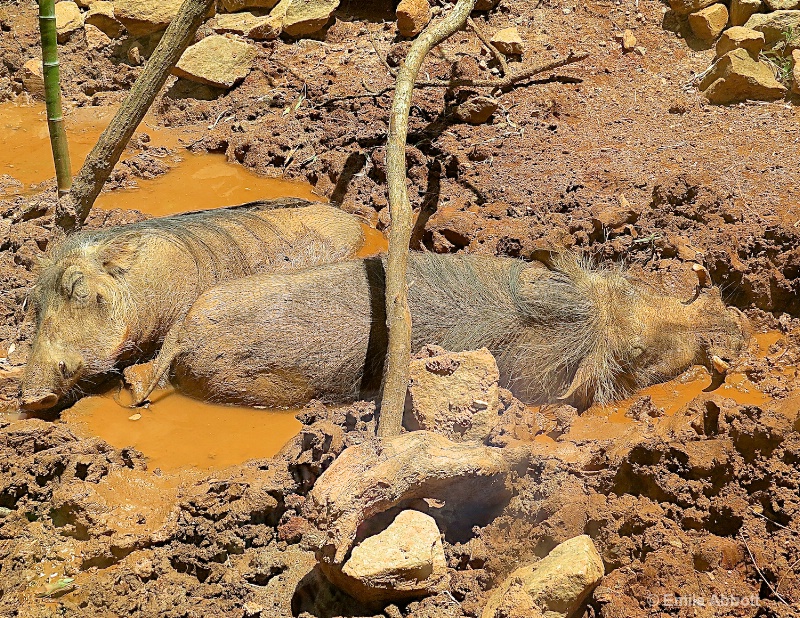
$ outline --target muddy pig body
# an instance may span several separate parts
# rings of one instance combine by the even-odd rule
[[[354,255],[364,241],[360,220],[333,207],[300,199],[287,199],[248,203],[238,206],[146,220],[135,224],[73,234],[52,250],[28,299],[38,327],[22,382],[21,403],[25,410],[47,409],[60,401],[80,381],[88,381],[155,353],[172,324],[182,319],[201,292],[223,281],[252,274],[323,263]]]
[[[559,257],[552,268],[513,259],[463,255],[411,254],[408,267],[409,304],[412,317],[412,350],[433,343],[453,352],[487,347],[498,361],[502,383],[529,404],[567,400],[580,408],[621,397],[647,385],[671,379],[695,363],[723,369],[743,348],[749,333],[747,319],[738,310],[725,307],[717,289],[706,290],[687,305],[632,279],[619,269],[595,269],[572,254]],[[219,285],[200,296],[183,322],[172,329],[152,370],[157,379],[171,367],[173,382],[192,396],[218,402],[272,406],[294,406],[315,398],[337,401],[368,397],[379,390],[386,350],[383,263],[378,258],[337,263],[290,273],[251,277]]]

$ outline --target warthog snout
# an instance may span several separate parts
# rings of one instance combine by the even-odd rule
[[[42,410],[53,407],[75,384],[81,376],[84,363],[82,357],[74,352],[57,350],[41,345],[35,345],[24,374],[20,396],[20,405],[23,410],[33,411]]]

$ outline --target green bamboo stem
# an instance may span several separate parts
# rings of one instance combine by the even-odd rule
[[[60,81],[60,71],[58,58],[56,20],[55,13],[55,0],[39,0],[39,22],[41,37],[43,64],[43,75],[48,126],[55,168],[59,199],[70,192],[72,182],[70,159],[66,134],[64,127],[61,102]]]

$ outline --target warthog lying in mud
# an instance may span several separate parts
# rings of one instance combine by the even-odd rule
[[[513,259],[463,255],[411,254],[408,269],[409,302],[413,323],[413,350],[432,343],[454,352],[487,347],[496,357],[503,382],[521,399],[532,404],[566,400],[580,408],[624,396],[639,388],[674,377],[695,363],[719,372],[744,348],[749,330],[747,318],[739,311],[725,306],[717,289],[706,290],[685,304],[627,276],[622,270],[595,268],[574,255],[561,255],[550,268]],[[315,398],[336,401],[372,396],[380,387],[387,340],[384,307],[384,271],[381,259],[366,259],[327,265],[295,272],[250,277],[218,285],[200,296],[183,321],[171,330],[153,367],[153,381],[144,398],[171,367],[173,382],[187,393],[206,400],[250,405],[293,406]]]
[[[30,309],[34,312],[37,328],[21,387],[21,406],[28,410],[46,409],[56,404],[81,380],[88,380],[154,354],[171,326],[183,318],[201,292],[223,281],[256,273],[325,263],[355,254],[363,242],[363,232],[358,218],[329,206],[295,198],[243,204],[239,206],[152,219],[135,224],[77,233],[53,248],[29,297]]]

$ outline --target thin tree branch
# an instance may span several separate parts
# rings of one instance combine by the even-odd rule
[[[588,52],[572,52],[565,58],[540,65],[522,69],[501,79],[477,80],[463,79],[441,80],[419,80],[414,83],[414,87],[421,88],[451,88],[462,87],[489,88],[501,90],[519,85],[519,83],[525,81],[538,74],[583,60],[589,56]],[[396,89],[396,85],[390,85],[378,91],[330,98],[316,107],[323,107],[338,101],[381,96]],[[543,80],[537,83],[547,83],[551,81],[557,81],[565,83],[576,83],[573,78],[558,76],[548,80]]]
[[[184,0],[178,12],[169,25],[153,53],[131,89],[122,105],[89,154],[75,180],[71,192],[60,201],[56,211],[56,224],[68,233],[80,227],[87,217],[94,202],[134,132],[146,114],[183,52],[192,40],[197,29],[204,20],[214,0]]]
[[[503,77],[509,74],[508,66],[505,57],[490,41],[472,18],[468,17],[467,22],[478,38],[490,52],[498,63],[500,64]]]
[[[411,346],[411,315],[408,305],[406,279],[408,256],[413,224],[412,210],[407,192],[405,151],[408,131],[408,121],[413,90],[421,65],[429,51],[464,26],[477,0],[459,0],[447,16],[440,21],[427,27],[412,44],[397,77],[394,98],[389,118],[386,161],[391,224],[386,272],[386,309],[388,332],[387,366],[378,427],[378,435],[384,437],[396,435],[402,431],[402,420],[407,388]]]

